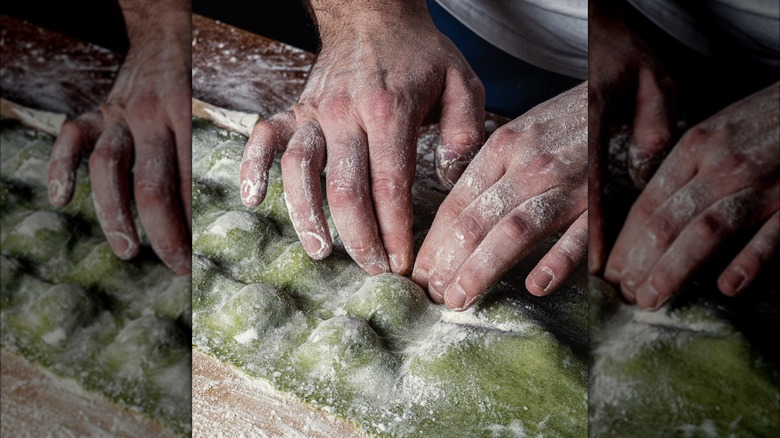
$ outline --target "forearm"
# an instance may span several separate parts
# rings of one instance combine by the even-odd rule
[[[318,29],[321,39],[325,42],[334,36],[343,34],[345,31],[352,32],[384,26],[388,21],[418,19],[424,19],[431,20],[424,0],[359,0],[355,1],[345,0],[307,0],[309,12]]]
[[[189,40],[191,36],[191,19],[192,15],[191,0],[166,0],[162,1],[148,0],[118,0],[125,22],[127,32],[131,45],[141,44],[150,39],[155,39],[169,41],[183,39]]]

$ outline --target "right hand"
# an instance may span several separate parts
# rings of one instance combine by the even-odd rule
[[[603,188],[609,142],[612,128],[628,123],[632,128],[633,138],[628,151],[628,171],[635,185],[640,188],[644,187],[657,168],[673,141],[674,111],[674,85],[658,60],[642,40],[627,28],[617,12],[608,13],[597,10],[590,18],[599,22],[592,29],[589,51],[589,209],[591,216],[588,255],[589,273],[598,275],[604,268],[607,252],[604,233],[604,208],[602,204]]]
[[[243,203],[250,208],[259,205],[265,197],[268,172],[276,153],[282,152],[282,176],[291,220],[305,250],[313,259],[323,259],[331,253],[332,243],[321,199],[320,175],[326,168],[326,194],[335,225],[348,253],[370,275],[391,271],[400,274],[410,273],[413,264],[412,209],[411,188],[415,172],[417,132],[421,124],[440,118],[442,143],[436,152],[438,175],[452,186],[482,143],[484,127],[484,88],[456,47],[436,29],[422,1],[413,6],[401,1],[368,11],[349,4],[344,11],[333,5],[328,9],[313,1],[322,40],[322,47],[298,103],[289,111],[277,114],[257,124],[247,143],[241,168],[241,195]]]

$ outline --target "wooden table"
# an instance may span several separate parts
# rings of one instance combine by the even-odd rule
[[[97,108],[108,94],[123,56],[91,44],[76,40],[10,17],[0,16],[0,51],[3,61],[0,71],[0,97],[31,108],[75,116]],[[313,54],[222,24],[201,16],[193,15],[193,97],[227,109],[258,114],[265,117],[291,106],[302,89]],[[206,355],[193,351],[193,436],[266,436],[355,437],[362,436],[352,425],[279,392]],[[161,426],[133,412],[119,407],[97,394],[85,392],[74,383],[60,378],[9,352],[2,350],[2,436],[43,436],[55,431],[70,431],[76,435],[145,436],[169,436]]]

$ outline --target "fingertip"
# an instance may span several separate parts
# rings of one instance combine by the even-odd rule
[[[74,190],[74,183],[75,177],[70,173],[64,181],[54,178],[49,180],[48,195],[49,201],[52,206],[58,208],[64,207],[71,201]]]
[[[404,276],[408,275],[412,270],[412,258],[405,254],[400,254],[392,253],[388,255],[390,267],[391,271],[396,274]]]
[[[267,184],[265,180],[262,176],[258,181],[253,181],[249,178],[244,178],[241,183],[241,199],[243,204],[247,207],[254,208],[261,204],[265,197],[267,188]]]
[[[323,237],[316,233],[312,232],[304,232],[300,239],[304,249],[311,258],[317,260],[322,260],[329,256],[332,251],[332,242],[329,234],[327,234]]]
[[[466,309],[468,300],[468,297],[462,286],[457,281],[447,288],[444,294],[444,299],[446,306],[452,310],[461,311]]]
[[[116,256],[122,260],[129,260],[137,256],[140,251],[140,245],[137,236],[131,236],[122,232],[115,231],[107,233],[107,239],[112,250]]]
[[[748,283],[746,273],[739,267],[733,267],[724,271],[720,276],[718,280],[718,288],[724,295],[733,297],[741,293],[746,287]]]
[[[555,276],[552,270],[546,266],[541,266],[532,272],[526,279],[526,287],[530,293],[536,296],[544,296],[548,295],[553,291],[555,280]]]

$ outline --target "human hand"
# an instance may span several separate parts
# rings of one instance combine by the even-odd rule
[[[656,169],[671,144],[674,124],[674,85],[657,59],[643,41],[626,27],[615,5],[604,1],[591,3],[591,15],[589,19],[593,21],[589,51],[590,84],[589,93],[589,209],[592,213],[591,217],[588,256],[589,273],[598,275],[604,267],[607,251],[604,232],[604,208],[602,199],[609,141],[614,128],[629,125],[632,129],[632,138],[627,153],[627,165],[630,177],[638,188],[644,187]]]
[[[647,309],[657,309],[673,296],[686,280],[736,232],[763,225],[723,272],[718,281],[719,290],[730,297],[745,290],[771,258],[777,249],[780,232],[780,151],[780,120],[778,106],[780,95],[780,82],[727,107],[688,131],[666,159],[632,208],[609,258],[606,269],[606,280],[619,286],[626,300]]]
[[[547,295],[556,289],[585,255],[588,232],[587,191],[587,82],[531,109],[525,114],[500,128],[490,137],[441,206],[418,255],[413,277],[416,282],[427,289],[431,299],[456,310],[465,310],[506,272],[546,237],[562,229],[567,230],[526,278],[526,286],[533,295]]]
[[[423,123],[440,117],[442,144],[436,152],[438,174],[445,182],[454,183],[482,142],[484,126],[484,89],[456,47],[435,28],[422,1],[388,3],[371,10],[337,1],[327,7],[321,1],[312,3],[319,26],[323,46],[298,102],[292,108],[257,124],[247,143],[240,172],[242,202],[250,208],[259,205],[265,197],[268,172],[276,152],[282,152],[282,176],[290,218],[305,250],[313,259],[323,259],[331,253],[332,244],[321,200],[320,175],[326,169],[326,194],[334,222],[347,252],[370,275],[390,271],[404,275],[412,269],[413,255],[411,188],[415,172],[417,132]]]
[[[154,251],[171,270],[180,275],[191,272],[191,82],[190,28],[191,14],[189,10],[161,11],[157,8],[142,15],[143,8],[130,8],[122,4],[131,44],[130,48],[109,95],[99,111],[85,114],[64,124],[54,144],[48,170],[50,202],[56,207],[67,206],[73,195],[77,169],[82,157],[89,153],[89,171],[95,209],[103,231],[114,253],[124,261],[133,257],[140,251],[140,241],[131,210],[131,184],[139,216]]]

